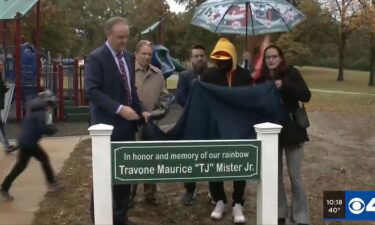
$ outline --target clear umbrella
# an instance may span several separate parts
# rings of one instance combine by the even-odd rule
[[[208,30],[212,32],[226,34],[238,34],[246,35],[246,40],[249,35],[258,35],[281,32],[287,32],[302,21],[304,20],[304,15],[296,8],[285,0],[207,0],[198,7],[194,15],[191,23],[197,26]],[[246,41],[246,50],[247,48],[247,39]]]

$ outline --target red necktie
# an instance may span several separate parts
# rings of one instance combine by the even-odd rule
[[[127,105],[131,105],[131,93],[129,88],[128,79],[127,74],[126,76],[126,71],[123,59],[124,55],[123,52],[119,52],[117,55],[117,56],[119,63],[120,74],[122,79],[123,79],[124,83],[125,92],[126,96],[126,100],[125,104]]]

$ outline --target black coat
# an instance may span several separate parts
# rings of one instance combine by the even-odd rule
[[[226,72],[220,70],[216,67],[211,67],[206,70],[203,74],[201,80],[202,81],[217,85],[225,86],[227,87],[229,86],[227,77]],[[237,67],[232,78],[232,87],[241,86],[251,85],[252,81],[251,76],[249,71],[238,66]]]
[[[28,106],[29,112],[24,119],[22,123],[22,128],[20,134],[18,138],[18,143],[21,148],[26,147],[32,147],[38,144],[39,140],[41,139],[43,135],[50,135],[54,134],[57,130],[53,125],[46,124],[46,110],[47,106],[45,102],[38,98],[31,101]]]
[[[297,109],[299,101],[304,102],[308,102],[311,97],[311,93],[308,87],[300,73],[296,68],[292,66],[288,66],[285,70],[281,72],[278,76],[283,82],[282,88],[279,90],[280,92],[286,114],[283,115],[283,119],[281,124],[283,128],[280,135],[280,144],[285,146],[297,144],[303,142],[309,141],[307,132],[305,128],[301,128],[295,125],[291,117],[291,113]],[[261,78],[256,82],[259,83],[263,82],[266,80]]]

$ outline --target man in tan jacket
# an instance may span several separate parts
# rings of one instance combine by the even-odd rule
[[[158,114],[166,108],[169,94],[166,88],[166,84],[162,72],[158,68],[150,64],[153,51],[152,43],[146,40],[140,40],[136,46],[135,59],[136,57],[135,68],[135,77],[138,96],[143,103],[143,106],[146,111],[150,113],[151,116]],[[160,203],[156,196],[157,189],[156,184],[144,184],[145,199],[148,204],[155,205],[161,204]],[[137,185],[133,185],[132,189],[132,201],[133,203],[136,192]],[[141,140],[140,135],[137,135],[137,140]]]

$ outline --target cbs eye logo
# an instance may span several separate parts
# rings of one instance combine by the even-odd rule
[[[355,198],[351,199],[348,205],[348,207],[351,213],[355,214],[358,215],[356,214],[361,214],[364,210],[365,209],[365,205],[364,201],[360,198]]]
[[[349,211],[353,214],[357,215],[362,213],[362,212],[366,210],[366,212],[375,212],[375,198],[372,198],[370,202],[366,205],[364,201],[360,198],[356,197],[356,198],[351,199],[348,204]]]

